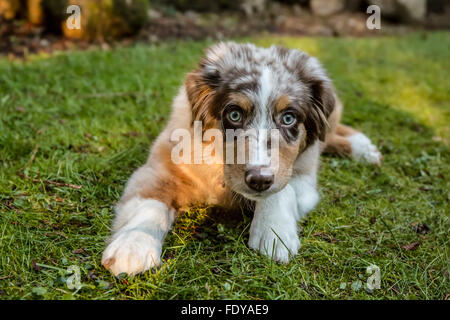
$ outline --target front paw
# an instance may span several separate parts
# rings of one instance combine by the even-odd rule
[[[159,266],[162,263],[160,258],[162,247],[161,242],[159,241],[149,234],[140,230],[128,230],[117,235],[112,242],[108,245],[103,254],[102,261],[103,266],[111,271],[116,276],[122,273],[133,275],[146,271],[153,267]]]
[[[296,255],[300,246],[300,240],[296,232],[292,232],[284,234],[273,230],[272,228],[261,228],[257,227],[250,230],[249,247],[260,252],[261,253],[270,257],[276,261],[286,263],[289,261],[290,257]]]

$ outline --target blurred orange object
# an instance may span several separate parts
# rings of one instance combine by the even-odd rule
[[[18,0],[0,0],[0,17],[4,17],[5,19],[10,20],[16,17],[17,13],[19,12],[20,6],[20,1]]]
[[[44,1],[40,0],[29,0],[27,1],[28,13],[28,20],[31,24],[38,25],[42,25],[44,18],[42,3]]]
[[[82,39],[84,36],[84,31],[83,33],[84,28],[76,29],[69,29],[67,26],[66,21],[63,21],[62,24],[62,28],[63,34],[66,38],[71,39]]]

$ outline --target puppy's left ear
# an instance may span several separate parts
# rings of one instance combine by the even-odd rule
[[[324,141],[326,134],[329,129],[328,118],[334,110],[336,101],[335,96],[335,91],[331,81],[317,59],[310,57],[308,59],[300,70],[300,80],[310,88],[310,103],[308,115],[305,122],[305,126],[308,133],[308,139],[312,142],[318,138],[322,141]]]
[[[325,80],[321,79],[316,81],[311,84],[313,112],[315,112],[320,123],[319,126],[318,136],[320,140],[324,141],[327,132],[329,128],[328,119],[331,114],[334,110],[336,101],[335,98],[334,89],[330,80],[329,79]]]

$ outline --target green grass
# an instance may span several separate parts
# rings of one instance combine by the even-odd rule
[[[192,69],[208,42],[172,42],[154,46],[141,45],[109,51],[74,52],[45,57],[37,56],[27,62],[0,60],[0,299],[323,299],[443,299],[449,292],[449,182],[450,64],[450,32],[411,34],[398,38],[343,39],[331,38],[283,38],[270,36],[246,39],[260,45],[280,44],[303,49],[321,59],[332,77],[345,105],[344,122],[362,130],[370,136],[384,154],[384,164],[379,168],[362,165],[347,159],[323,157],[320,178],[321,203],[300,225],[302,245],[298,256],[286,265],[277,264],[248,249],[246,245],[251,215],[246,213],[227,214],[215,209],[195,209],[180,217],[165,243],[163,257],[166,262],[162,268],[133,278],[116,279],[99,264],[109,231],[113,206],[118,199],[131,172],[145,162],[149,147],[168,117],[171,101],[186,72]],[[373,263],[381,269],[381,289],[368,292],[364,288],[367,279],[366,268]],[[82,286],[81,290],[70,290],[66,284],[66,269],[72,265],[80,266]],[[81,189],[45,184],[46,180],[81,185]],[[414,225],[427,225],[430,232],[416,232]],[[415,250],[405,250],[404,245],[419,243]],[[23,174],[38,180],[25,179]]]

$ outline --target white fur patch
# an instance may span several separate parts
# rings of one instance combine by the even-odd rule
[[[290,183],[294,189],[296,193],[295,197],[296,197],[298,213],[298,219],[305,217],[317,204],[319,200],[319,195],[315,187],[316,182],[314,177],[306,175],[304,175],[293,178]]]
[[[300,240],[298,236],[297,221],[297,204],[295,200],[295,191],[289,184],[283,189],[277,193],[257,202],[256,204],[254,216],[250,229],[249,247],[254,249],[270,257],[276,261],[287,263],[291,255],[297,254],[300,244]]]
[[[358,133],[347,137],[351,145],[352,151],[352,156],[355,160],[359,161],[366,162],[373,164],[381,164],[382,155],[377,149],[371,142],[369,138],[362,133]]]
[[[159,201],[150,199],[143,199],[139,197],[135,197],[116,208],[116,219],[114,225],[116,231],[113,235],[112,240],[103,253],[102,263],[117,276],[121,273],[125,273],[132,275],[143,272],[151,268],[161,264],[160,256],[162,249],[162,243],[173,222],[174,218],[173,212],[168,210],[167,206],[163,203]]]
[[[126,273],[130,275],[134,275],[146,271],[153,267],[159,266],[161,263],[160,257],[162,248],[162,244],[161,240],[142,230],[136,229],[118,233],[113,241],[108,245],[103,254],[102,263],[116,276],[122,273]]]
[[[274,87],[273,70],[267,67],[264,67],[261,74],[260,81],[259,101],[260,105],[260,109],[265,110],[268,103],[268,101]],[[262,121],[264,121],[268,118],[262,116]],[[266,126],[262,124],[262,128],[266,128]]]

